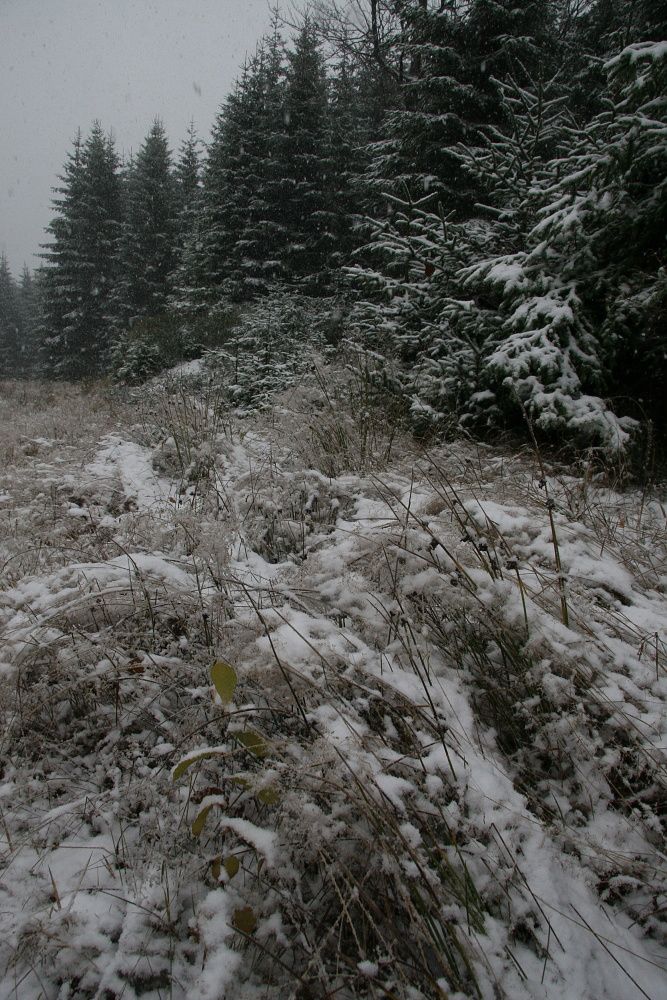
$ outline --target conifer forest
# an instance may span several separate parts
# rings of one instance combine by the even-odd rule
[[[273,12],[270,30],[246,56],[206,135],[193,122],[175,149],[159,116],[135,151],[121,153],[113,122],[95,121],[67,137],[37,268],[15,275],[5,254],[0,262],[0,1000],[607,1000],[662,999],[667,989],[667,0],[313,0]]]

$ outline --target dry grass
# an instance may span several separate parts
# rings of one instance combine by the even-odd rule
[[[1,406],[16,415],[1,444],[13,466],[2,484],[13,498],[2,514],[5,579],[0,611],[3,634],[3,876],[12,910],[2,954],[8,997],[261,997],[520,998],[542,989],[562,1000],[587,983],[589,963],[607,997],[657,996],[666,892],[663,858],[664,766],[659,730],[665,668],[664,626],[649,628],[664,607],[664,511],[655,498],[612,490],[603,482],[460,441],[424,454],[379,412],[365,377],[325,371],[306,387],[280,396],[272,412],[234,422],[214,397],[174,386],[149,398],[140,409],[94,390],[7,385]],[[174,482],[169,504],[147,510],[126,505],[121,481],[93,481],[81,473],[100,437],[117,428],[151,446],[157,468]],[[217,656],[233,663],[238,684],[225,705],[213,693],[208,669]],[[602,578],[581,554],[607,559],[620,580]],[[192,750],[202,754],[175,783],[170,769]],[[89,857],[71,872],[62,857],[80,847]],[[36,573],[49,598],[40,606],[29,578]],[[196,837],[190,825],[210,805]],[[71,515],[72,496],[88,516]]]

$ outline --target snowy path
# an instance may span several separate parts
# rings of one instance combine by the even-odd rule
[[[154,512],[156,508],[164,511],[164,506],[174,491],[174,484],[158,477],[154,469],[150,450],[134,442],[124,440],[117,434],[113,433],[104,438],[94,460],[85,467],[85,473],[101,483],[118,478],[128,501],[135,501],[137,508],[145,512]]]
[[[165,440],[141,444],[130,424],[106,431],[83,451],[45,448],[0,481],[1,561],[7,572],[0,591],[2,745],[0,910],[5,930],[0,947],[0,997],[290,997],[294,981],[283,971],[301,956],[317,992],[337,981],[334,964],[350,953],[340,996],[388,995],[618,1000],[665,995],[665,872],[659,810],[666,730],[664,510],[559,476],[541,486],[525,463],[459,444],[415,461],[408,442],[392,463],[325,475],[300,447],[285,409],[258,419],[201,443],[199,453],[216,457],[186,485]],[[208,668],[217,656],[234,664],[239,686],[227,708],[212,694]],[[319,922],[319,900],[338,936],[337,951],[298,934],[301,922]],[[239,779],[238,732],[251,723],[267,752],[247,753]],[[368,908],[384,894],[393,899],[392,932]],[[251,913],[256,950],[243,951],[238,913]],[[428,977],[416,982],[411,949],[427,948]],[[176,783],[170,770],[187,752],[202,760]],[[213,809],[199,839],[189,829],[202,801]],[[243,870],[234,878],[215,861],[233,850]],[[557,575],[548,500],[554,513],[562,575]],[[343,932],[367,881],[373,891]],[[464,942],[470,967],[452,955],[453,941]],[[363,925],[366,945],[354,941]]]

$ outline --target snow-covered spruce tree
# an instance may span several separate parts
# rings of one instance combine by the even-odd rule
[[[27,265],[24,265],[18,287],[18,300],[21,322],[21,343],[20,368],[21,373],[35,375],[39,372],[37,335],[40,317],[41,299],[41,274],[39,270],[34,276],[30,271]]]
[[[171,155],[163,125],[156,118],[129,171],[126,184],[124,214],[117,254],[119,277],[114,296],[116,323],[121,331],[142,316],[159,316],[165,309],[170,288],[170,277],[174,269],[177,232],[177,214],[176,186],[172,170]]]
[[[330,83],[328,131],[329,157],[329,171],[325,179],[327,196],[335,210],[328,222],[332,238],[332,246],[327,258],[329,280],[333,289],[341,286],[341,269],[348,264],[352,251],[359,243],[356,228],[360,214],[358,180],[365,167],[365,152],[371,127],[372,109],[366,106],[363,76],[347,50],[343,48],[333,71]]]
[[[12,376],[22,369],[24,361],[23,354],[23,318],[21,313],[19,288],[11,272],[6,255],[3,252],[0,256],[0,377]]]
[[[501,335],[496,298],[485,291],[474,297],[458,277],[463,268],[500,250],[511,252],[522,246],[534,210],[525,202],[539,166],[554,147],[554,127],[563,110],[558,85],[531,84],[528,67],[536,62],[549,37],[539,16],[545,4],[529,4],[520,9],[499,2],[488,11],[483,3],[471,4],[466,14],[438,21],[438,11],[425,7],[419,26],[425,32],[433,21],[441,31],[446,24],[451,37],[449,60],[456,58],[461,80],[478,81],[460,87],[457,100],[450,76],[443,91],[427,81],[435,50],[416,45],[414,61],[422,77],[413,79],[405,86],[417,94],[423,87],[431,100],[431,114],[400,113],[403,119],[428,131],[437,107],[451,126],[450,105],[475,111],[478,121],[458,122],[466,141],[454,144],[454,132],[449,132],[447,149],[440,148],[442,177],[427,178],[408,172],[398,193],[387,196],[388,216],[373,225],[370,240],[359,257],[371,265],[351,270],[353,284],[366,293],[354,312],[357,326],[373,349],[399,361],[394,373],[395,386],[409,403],[413,420],[422,429],[454,420],[492,422],[498,415],[493,409],[494,397],[485,386],[485,359]],[[505,82],[476,67],[488,49]],[[445,138],[439,121],[432,134]],[[514,35],[533,27],[535,34]],[[456,191],[448,189],[447,178],[453,181]],[[554,22],[550,16],[546,23],[552,31]],[[434,190],[414,196],[424,187]],[[466,94],[476,95],[467,105]]]
[[[383,127],[383,136],[372,145],[366,180],[368,199],[382,206],[385,193],[417,199],[427,191],[434,191],[448,206],[471,202],[471,195],[461,177],[457,162],[448,155],[451,147],[469,138],[469,124],[480,117],[480,95],[469,86],[465,70],[465,57],[458,42],[461,29],[461,16],[448,6],[441,11],[430,6],[423,0],[411,0],[401,6],[402,37],[396,43],[400,87],[395,107],[388,112]]]
[[[323,348],[326,323],[322,299],[275,289],[272,294],[260,297],[245,308],[237,327],[230,335],[223,348],[212,351],[207,355],[206,365],[230,403],[239,408],[254,408],[263,406],[275,393],[293,385],[298,375],[312,366],[312,351]]]
[[[272,37],[263,41],[252,59],[248,60],[234,90],[225,101],[215,121],[204,172],[202,193],[193,231],[185,245],[178,275],[177,303],[180,308],[192,312],[205,311],[228,300],[243,301],[263,293],[281,274],[280,250],[285,242],[285,209],[284,173],[285,129],[283,103],[283,47],[277,28]]]
[[[174,278],[173,303],[177,309],[191,315],[205,312],[221,298],[223,282],[229,270],[228,256],[231,246],[240,233],[242,224],[239,218],[237,203],[243,174],[242,124],[244,120],[244,107],[248,99],[250,68],[247,63],[242,75],[221,108],[214,122],[206,159],[203,169],[202,188],[190,227],[181,249]],[[238,186],[234,187],[231,180],[238,173]]]
[[[350,267],[347,272],[355,289],[364,293],[352,311],[353,332],[368,352],[369,362],[385,389],[396,395],[409,414],[414,428],[421,432],[440,427],[465,411],[465,404],[479,387],[481,360],[485,344],[472,320],[468,303],[458,301],[455,275],[467,260],[466,253],[476,238],[481,252],[488,249],[489,234],[482,225],[467,223],[465,229],[433,211],[433,197],[412,201],[408,191],[403,199],[387,195],[392,212],[386,221],[373,225],[369,247],[362,248],[362,256],[372,255],[375,268],[364,265]]]
[[[594,0],[578,4],[563,0],[559,0],[561,33],[563,40],[563,67],[569,82],[569,105],[581,125],[589,121],[602,110],[606,91],[605,62],[631,43],[648,40],[657,41],[667,38],[667,0]]]
[[[463,24],[463,40],[468,56],[469,72],[474,85],[493,99],[496,81],[511,77],[521,83],[537,78],[538,73],[546,74],[558,67],[559,47],[557,27],[559,13],[564,5],[563,0],[526,0],[519,4],[512,0],[470,0],[465,9]]]
[[[536,429],[617,450],[627,442],[627,423],[615,414],[640,415],[640,407],[618,398],[611,408],[603,397],[630,396],[663,421],[666,414],[657,410],[665,375],[662,330],[665,324],[664,234],[665,230],[665,54],[660,43],[638,43],[607,63],[606,109],[583,128],[563,115],[568,89],[560,82],[495,81],[502,104],[497,124],[477,129],[478,143],[455,152],[480,195],[474,217],[462,224],[442,222],[435,213],[407,196],[393,200],[395,217],[376,227],[372,246],[379,266],[356,275],[372,294],[357,310],[359,328],[376,332],[375,349],[399,357],[399,390],[409,399],[414,418],[436,424],[450,415],[491,425],[530,416]]]
[[[460,223],[445,223],[431,211],[412,223],[411,248],[415,258],[430,275],[419,316],[423,349],[411,364],[408,381],[413,418],[426,425],[453,421],[469,426],[492,428],[503,420],[488,371],[488,360],[505,338],[503,302],[516,271],[515,257],[524,251],[528,234],[534,224],[536,207],[533,192],[571,121],[558,79],[529,86],[498,81],[503,129],[491,124],[480,131],[479,146],[458,149],[461,167],[471,178],[480,195],[475,217]],[[470,275],[482,260],[495,259],[499,253],[503,255],[497,276],[504,275],[505,283],[496,287],[476,283]]]
[[[423,0],[405,0],[400,6],[402,34],[399,44],[400,96],[396,107],[387,114],[383,138],[375,144],[366,182],[381,206],[384,192],[416,200],[429,191],[435,194],[447,213],[454,210],[460,218],[471,213],[477,194],[472,179],[462,168],[456,149],[461,144],[476,144],[479,126],[499,122],[502,110],[497,81],[512,77],[521,82],[538,64],[544,73],[555,52],[554,0],[533,0],[519,5],[512,0],[473,0],[466,4],[444,4]]]
[[[333,209],[334,183],[330,160],[332,146],[326,76],[314,26],[306,19],[286,64],[283,43],[276,23],[272,34],[262,41],[253,59],[248,62],[233,94],[227,99],[217,118],[204,172],[203,194],[194,234],[185,247],[179,275],[179,305],[198,310],[235,301],[248,301],[284,282],[306,291],[318,292],[328,287],[329,256],[334,252],[337,232],[343,230],[339,212]]]
[[[240,244],[238,249],[242,297],[247,299],[266,294],[272,287],[284,281],[286,274],[284,251],[288,238],[287,220],[290,188],[286,175],[286,163],[288,143],[285,104],[286,64],[285,48],[275,15],[271,34],[262,41],[258,80],[258,102],[255,108],[249,137],[253,141],[251,169],[247,173],[247,193],[245,223]]]
[[[667,50],[663,43],[633,44],[607,63],[610,106],[582,130],[571,135],[569,150],[548,163],[537,194],[535,223],[522,250],[476,263],[463,274],[466,288],[497,297],[503,333],[486,366],[487,382],[507,412],[522,404],[538,428],[599,443],[609,450],[621,448],[628,439],[624,424],[599,396],[615,396],[614,410],[641,415],[632,401],[643,399],[648,414],[665,419],[663,386],[666,373],[664,334],[667,307],[664,234],[667,229]]]
[[[53,238],[51,242],[44,246],[44,312],[40,334],[42,362],[50,370],[57,369],[59,353],[66,354],[65,332],[69,321],[74,318],[79,298],[77,287],[80,279],[78,274],[80,234],[85,224],[82,211],[84,175],[82,134],[79,130],[75,138],[72,149],[67,158],[63,172],[59,177],[61,185],[53,189],[56,196],[53,203],[56,215],[45,231]]]
[[[609,55],[611,49],[618,51],[628,45],[641,41],[659,41],[667,37],[667,0],[634,0],[630,3],[625,0],[593,0],[584,7],[579,19],[588,37],[588,46],[599,54]]]
[[[39,334],[45,370],[57,375],[79,377],[100,371],[106,364],[111,327],[110,316],[110,298],[116,278],[116,250],[120,219],[120,194],[117,159],[112,138],[104,134],[100,123],[96,122],[84,144],[79,133],[66,163],[59,187],[55,188],[55,217],[46,230],[53,240],[43,247],[43,308]]]
[[[327,84],[323,59],[319,50],[319,42],[313,23],[306,18],[296,38],[293,51],[289,53],[285,100],[286,146],[285,150],[286,228],[286,243],[282,252],[282,259],[288,280],[312,294],[328,288],[327,261],[334,249],[339,214],[330,197],[333,192],[328,126]]]
[[[196,133],[194,122],[191,122],[188,127],[187,135],[180,148],[179,155],[174,171],[175,188],[174,192],[175,208],[175,254],[178,265],[182,259],[183,250],[195,227],[195,221],[200,203],[202,188],[201,142]]]
[[[253,179],[259,176],[258,159],[261,155],[258,145],[259,136],[255,130],[261,113],[263,94],[263,54],[261,48],[246,65],[235,91],[226,101],[215,125],[204,180],[204,209],[202,215],[203,230],[199,241],[206,262],[203,274],[207,271],[215,299],[222,295],[237,299],[248,297],[248,289],[244,289],[243,264],[254,257],[252,242],[243,238],[254,193],[252,189]],[[252,283],[253,273],[248,269],[247,279]]]

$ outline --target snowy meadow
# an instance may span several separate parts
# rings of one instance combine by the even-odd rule
[[[667,580],[664,496],[628,488],[584,460],[565,469],[533,451],[484,446],[463,438],[422,449],[373,404],[362,371],[321,364],[255,412],[231,408],[198,362],[135,390],[92,384],[4,382],[0,396],[0,705],[2,716],[0,775],[0,998],[13,998],[396,998],[607,1000],[664,996],[667,967],[664,833]]]

